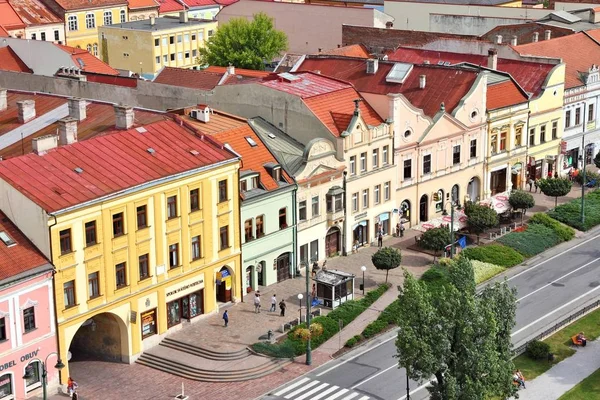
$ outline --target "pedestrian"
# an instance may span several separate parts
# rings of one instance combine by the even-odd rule
[[[405,226],[404,228],[404,222],[405,221],[401,220],[399,226],[400,224],[400,237],[403,237],[404,235]]]
[[[538,180],[536,180],[538,179],[534,180],[535,193],[537,193],[538,189]]]
[[[314,282],[312,286],[311,297],[312,299],[316,298],[316,285]]]
[[[283,317],[285,316],[286,304],[284,299],[283,298],[279,304],[280,310],[280,316]]]
[[[378,247],[381,248],[383,243],[383,236],[381,231],[379,231],[378,236]]]
[[[228,327],[229,318],[228,315],[228,310],[225,310],[222,317],[224,321],[224,327]]]
[[[532,190],[533,184],[534,184],[534,180],[531,178],[529,178],[528,182],[529,188],[529,192],[533,191]]]
[[[255,309],[255,313],[260,313],[261,303],[260,296],[261,295],[257,293],[255,294],[254,303]]]
[[[527,388],[525,387],[525,383],[524,381],[520,375],[520,373],[518,370],[514,372],[513,377],[513,382],[517,383],[520,389],[521,385],[523,388]]]
[[[68,379],[67,390],[67,392],[70,397],[76,396],[76,391],[78,387],[78,385],[70,376]]]
[[[558,173],[556,170],[554,173],[554,178],[557,179],[558,177]]]
[[[271,312],[275,312],[276,310],[277,303],[276,294],[273,294],[272,298],[271,299],[271,306],[269,311]]]

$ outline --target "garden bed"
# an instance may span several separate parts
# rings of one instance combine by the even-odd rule
[[[595,190],[585,194],[585,222],[581,223],[581,199],[575,199],[565,204],[559,205],[554,209],[549,211],[548,215],[557,220],[576,229],[583,231],[586,231],[600,224],[600,190]]]

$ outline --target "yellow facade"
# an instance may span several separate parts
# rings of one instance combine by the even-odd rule
[[[116,6],[97,8],[90,2],[90,8],[85,10],[65,11],[65,33],[66,45],[89,50],[93,54],[98,57],[100,56],[99,50],[100,44],[98,37],[98,32],[99,28],[109,22],[113,24],[117,24],[128,21],[128,11],[127,4]]]
[[[128,25],[107,27],[101,27],[99,31],[101,46],[101,52],[103,60],[115,68],[128,70],[139,73],[148,78],[152,78],[164,67],[194,68],[200,66],[199,59],[199,50],[217,29],[217,21],[198,21],[191,20],[187,24],[176,24],[170,29],[149,30],[145,29],[132,29]],[[178,21],[176,17],[161,17],[171,19]]]
[[[241,252],[239,228],[239,161],[235,161],[174,181],[154,186],[71,212],[59,214],[50,226],[53,261],[57,271],[55,276],[57,317],[60,358],[65,361],[69,350],[75,358],[83,348],[117,361],[133,362],[142,351],[156,344],[168,330],[179,329],[184,323],[185,313],[181,323],[168,327],[175,303],[192,310],[184,301],[194,301],[200,306],[188,319],[192,321],[217,311],[219,302],[236,301],[241,298],[240,281]],[[74,281],[75,305],[66,309],[64,287]],[[61,232],[70,230],[72,252],[61,254]],[[96,244],[88,244],[90,232],[86,230],[86,223],[96,222]],[[113,224],[123,212],[123,234],[115,237]],[[175,195],[176,216],[167,219],[168,199]],[[199,209],[191,212],[191,192],[198,189]],[[225,180],[227,188],[227,200],[219,202],[219,186]],[[148,255],[148,277],[143,277],[140,256]],[[191,257],[194,246],[192,240],[199,235],[200,258]],[[125,281],[121,288],[117,286],[121,262],[125,264]],[[226,227],[228,237],[227,247],[220,242],[220,230]],[[138,211],[146,207],[146,228],[139,220]],[[61,372],[62,382],[66,381],[69,371],[68,365]],[[98,277],[98,295],[94,297],[93,280]],[[176,262],[170,251],[176,243]]]

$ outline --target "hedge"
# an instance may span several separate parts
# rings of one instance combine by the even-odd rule
[[[506,270],[506,268],[502,266],[497,265],[476,260],[471,260],[474,272],[475,279],[475,283],[479,284],[488,280]]]
[[[549,211],[548,214],[552,218],[581,231],[586,231],[595,226],[600,224],[600,190],[595,190],[585,195],[585,222],[581,224],[581,199],[575,199],[565,204],[559,205],[554,209]]]
[[[544,213],[537,213],[529,219],[528,224],[540,224],[545,226],[553,230],[561,241],[568,241],[572,239],[575,235],[575,231],[570,227],[565,225]]]
[[[524,257],[514,249],[500,244],[491,244],[486,246],[470,247],[463,250],[460,255],[470,259],[492,264],[503,267],[511,267],[521,263],[524,261]]]
[[[526,257],[531,257],[540,253],[556,245],[561,241],[555,231],[541,224],[530,224],[525,231],[517,232],[512,232],[499,238],[498,241],[499,242],[514,249]]]
[[[360,335],[356,335],[347,340],[347,341],[345,344],[345,346],[351,348],[353,347],[361,341],[362,339]]]

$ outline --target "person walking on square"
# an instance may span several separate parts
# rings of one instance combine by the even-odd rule
[[[271,306],[269,311],[271,312],[275,312],[276,310],[277,303],[276,294],[273,294],[272,298],[271,299]]]
[[[404,226],[404,222],[402,219],[399,224],[400,226],[400,237],[404,237],[404,232],[405,228]]]
[[[538,190],[538,181],[537,178],[534,182],[535,192],[536,194]]]
[[[260,296],[259,294],[255,294],[254,303],[255,309],[255,313],[260,313],[261,303]]]
[[[283,298],[279,304],[280,310],[280,316],[284,317],[285,316],[286,304],[284,299]]]
[[[534,183],[534,181],[531,177],[528,182],[529,188],[529,192],[533,191],[532,190],[533,185]]]
[[[228,310],[225,310],[223,314],[223,317],[222,317],[224,321],[224,327],[228,327],[229,318],[228,315]]]
[[[378,247],[381,248],[383,243],[383,235],[381,230],[379,230],[378,235]]]

